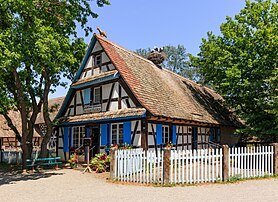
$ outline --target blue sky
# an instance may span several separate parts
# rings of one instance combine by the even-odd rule
[[[99,9],[94,2],[91,9],[100,15],[97,19],[91,19],[88,24],[92,27],[95,33],[97,26],[106,31],[109,40],[126,48],[133,51],[140,48],[145,48],[157,46],[183,44],[186,48],[188,53],[195,55],[199,52],[199,48],[202,38],[206,38],[206,32],[211,31],[216,35],[220,34],[220,26],[225,20],[226,16],[234,16],[246,5],[244,0],[183,0],[139,0],[135,1],[129,0],[110,0],[111,5],[100,8]],[[66,95],[67,89],[59,87],[55,93],[49,96],[50,98],[62,96]],[[84,33],[79,28],[78,33],[80,37],[85,37]],[[85,38],[85,42],[89,44],[92,34]]]

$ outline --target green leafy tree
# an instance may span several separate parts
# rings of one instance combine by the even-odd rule
[[[48,98],[49,93],[55,91],[56,87],[60,85],[65,85],[61,80],[62,76],[72,78],[73,74],[77,69],[80,62],[85,52],[86,46],[82,38],[76,38],[76,24],[80,24],[86,35],[93,30],[87,26],[89,17],[97,18],[97,14],[92,11],[88,0],[66,0],[62,1],[52,0],[0,0],[0,81],[0,112],[6,119],[8,124],[15,133],[17,138],[21,142],[21,146],[23,153],[23,168],[26,168],[26,159],[30,158],[32,150],[32,142],[35,120],[42,107],[42,111],[47,128],[47,132],[43,140],[41,147],[41,157],[46,156],[47,152],[46,145],[52,133],[52,124],[49,117]],[[20,131],[14,126],[9,116],[9,110],[16,110],[20,111],[22,127]],[[97,5],[100,7],[110,3],[106,0],[96,0]]]
[[[227,16],[226,22],[221,25],[221,35],[217,36],[209,31],[207,40],[203,38],[198,57],[191,57],[193,65],[200,68],[203,75],[205,83],[212,86],[224,96],[226,101],[246,123],[246,128],[240,131],[244,133],[260,137],[266,141],[277,141],[278,129],[278,118],[277,114],[278,106],[277,97],[278,49],[278,5],[270,0],[264,1],[256,1],[252,2],[247,0],[244,8],[233,18]]]
[[[166,60],[160,65],[170,70],[187,78],[195,81],[199,81],[201,78],[200,73],[199,75],[198,69],[193,66],[190,65],[188,54],[187,55],[186,49],[183,45],[179,45],[176,47],[171,45],[167,45],[162,47],[164,52],[165,52],[167,56]],[[151,52],[151,48],[144,49],[140,48],[142,49],[137,49],[135,52],[140,55],[146,58],[149,53]]]

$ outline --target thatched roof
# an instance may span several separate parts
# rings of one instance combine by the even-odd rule
[[[51,121],[53,121],[57,114],[63,102],[65,97],[57,97],[59,98],[55,98],[49,99],[48,104],[49,105],[50,117]],[[44,123],[44,120],[42,112],[40,112],[37,117],[36,122],[36,124],[40,124]]]
[[[10,129],[5,118],[1,115],[0,116],[0,137],[15,137],[15,136],[14,132]],[[50,116],[50,117],[52,121],[55,117],[64,99],[64,97],[60,97],[58,98],[54,98],[49,100],[49,108],[52,109]],[[11,118],[14,125],[15,125],[19,132],[21,131],[21,122],[20,113],[17,111],[10,111],[9,113],[9,117]],[[36,124],[39,124],[44,123],[42,113],[39,113],[36,122]],[[40,136],[34,129],[34,137],[38,137]]]
[[[147,109],[152,115],[157,116],[167,117],[213,124],[231,126],[237,126],[241,124],[223,104],[223,98],[213,90],[196,83],[164,68],[160,68],[152,62],[134,53],[111,42],[104,38],[97,35],[94,35],[100,43],[106,53],[122,77],[143,107]]]
[[[111,119],[127,117],[139,116],[143,116],[146,112],[147,111],[143,108],[129,108],[127,109],[123,109],[115,111],[111,111],[96,113],[85,114],[74,116],[67,117],[61,120],[60,123],[69,123],[76,122],[93,121],[97,121],[107,119],[107,120]]]

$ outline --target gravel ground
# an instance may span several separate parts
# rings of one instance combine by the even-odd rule
[[[157,187],[134,185],[125,185],[106,181],[105,176],[101,175],[85,173],[77,170],[63,169],[63,170],[47,172],[42,174],[38,173],[30,174],[23,176],[20,174],[6,174],[0,173],[0,201],[2,202],[49,201],[137,201],[215,201],[268,201],[278,201],[278,179],[251,180],[232,184],[210,184],[194,186]]]

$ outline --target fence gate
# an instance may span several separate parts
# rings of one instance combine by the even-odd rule
[[[196,183],[209,182],[222,181],[222,156],[223,158],[222,149],[219,149],[207,149],[191,150],[187,150],[171,151],[170,178],[170,183]]]
[[[115,161],[114,174],[115,178],[119,181],[131,182],[148,183],[163,183],[163,152],[158,152],[157,154],[153,151],[143,151],[143,149],[133,149],[131,150],[119,150],[115,151]]]

